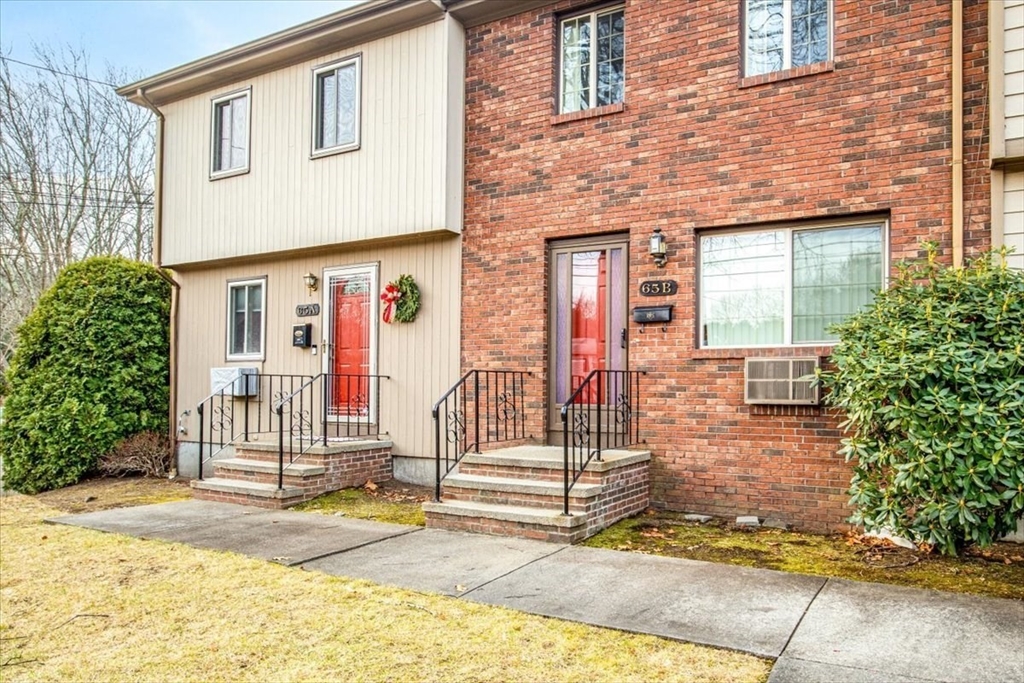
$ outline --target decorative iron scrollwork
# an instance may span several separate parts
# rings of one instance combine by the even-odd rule
[[[580,448],[588,446],[590,442],[590,436],[589,413],[581,411],[575,414],[573,422],[573,443],[575,447]]]
[[[618,425],[627,425],[631,423],[632,415],[632,408],[629,402],[629,398],[624,392],[618,394],[616,398],[615,411],[615,420]]]
[[[274,392],[272,402],[273,410],[276,411],[282,406],[286,399],[290,396],[289,392],[281,390]]]
[[[292,413],[291,432],[292,436],[301,436],[312,433],[312,425],[310,413],[307,409],[300,411],[295,411]]]
[[[465,439],[466,432],[465,421],[465,416],[462,410],[457,410],[448,411],[447,416],[446,440],[449,443],[457,444]]]
[[[503,392],[497,396],[497,416],[499,421],[506,422],[514,419],[517,415],[517,409],[515,401],[515,395],[511,392]]]
[[[215,406],[211,416],[211,432],[215,431],[220,432],[231,430],[233,424],[232,407],[230,404],[225,406]]]
[[[357,394],[350,396],[347,405],[348,416],[364,416],[369,414],[369,402],[367,396],[363,394]]]

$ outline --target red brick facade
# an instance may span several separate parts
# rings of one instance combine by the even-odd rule
[[[948,254],[951,244],[952,182],[951,3],[947,0],[834,0],[834,61],[800,71],[750,79],[742,78],[741,1],[626,0],[626,91],[624,105],[605,107],[592,116],[555,116],[558,14],[588,4],[566,1],[467,30],[466,191],[463,270],[463,367],[531,370],[529,434],[544,439],[548,357],[548,248],[552,240],[627,232],[630,240],[630,307],[639,303],[636,289],[641,279],[668,278],[680,283],[669,328],[630,326],[629,367],[645,370],[641,431],[651,452],[651,503],[673,509],[724,515],[752,514],[777,517],[806,528],[837,529],[849,515],[846,492],[851,472],[837,451],[840,434],[835,416],[820,408],[753,407],[743,403],[744,357],[793,354],[793,348],[701,350],[695,337],[697,236],[712,229],[879,214],[888,217],[890,261],[918,255],[921,240],[937,240]],[[985,2],[965,1],[966,232],[968,255],[989,246],[985,100]],[[647,252],[647,239],[660,226],[669,243],[669,265],[656,269]],[[828,356],[828,346],[800,352]]]

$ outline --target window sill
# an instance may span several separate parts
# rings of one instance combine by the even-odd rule
[[[211,173],[209,177],[209,181],[215,181],[247,174],[250,172],[249,166],[244,168],[236,169],[221,172]]]
[[[774,72],[741,78],[739,84],[739,88],[747,88],[787,80],[795,79],[817,74],[834,71],[835,67],[834,59],[829,61],[816,63]]]
[[[316,150],[310,154],[310,159],[313,160],[359,150],[361,146],[359,142],[355,144],[335,147],[324,149]]]
[[[558,125],[570,122],[599,117],[612,114],[623,112],[625,108],[623,102],[562,114],[556,114],[551,117],[551,125]]]
[[[831,355],[834,344],[822,344],[820,345],[729,348],[701,348],[693,350],[690,355],[691,359],[697,360],[706,359],[710,360],[717,359],[721,360],[728,359],[739,360],[750,357],[827,357]]]
[[[225,362],[232,363],[243,363],[264,362],[266,357],[262,354],[236,355],[225,355]]]

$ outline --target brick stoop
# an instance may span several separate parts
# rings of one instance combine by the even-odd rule
[[[368,479],[377,482],[390,480],[392,475],[391,441],[359,440],[313,446],[296,461],[285,466],[282,488],[278,488],[279,455],[276,443],[250,442],[236,445],[234,458],[213,461],[214,477],[191,482],[194,497],[199,499],[277,509],[289,507],[333,491],[363,485]]]
[[[649,501],[649,451],[604,450],[602,462],[592,461],[570,492],[569,515],[563,515],[563,451],[561,447],[533,446],[518,446],[479,454],[467,454],[453,473],[442,481],[442,501],[424,503],[427,527],[520,537],[559,543],[573,543],[589,537],[617,521],[647,509]]]

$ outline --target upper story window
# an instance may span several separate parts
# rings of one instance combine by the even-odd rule
[[[746,0],[745,11],[745,76],[754,76],[830,60],[831,44],[830,0]]]
[[[313,72],[314,113],[313,128],[313,156],[357,149],[360,143],[360,77],[361,57],[357,56],[317,68]]]
[[[212,143],[211,176],[228,175],[247,171],[249,166],[250,89],[213,99],[212,126]]]
[[[700,240],[700,312],[701,347],[742,347],[799,344],[830,343],[836,339],[826,330],[830,325],[843,320],[873,300],[874,293],[884,287],[886,223],[875,221],[853,225],[706,234]]]
[[[564,18],[560,23],[560,113],[569,113],[622,102],[624,97],[624,7],[610,8]]]
[[[265,323],[264,308],[265,278],[231,282],[228,285],[228,336],[227,359],[232,360],[260,359],[263,354]]]

